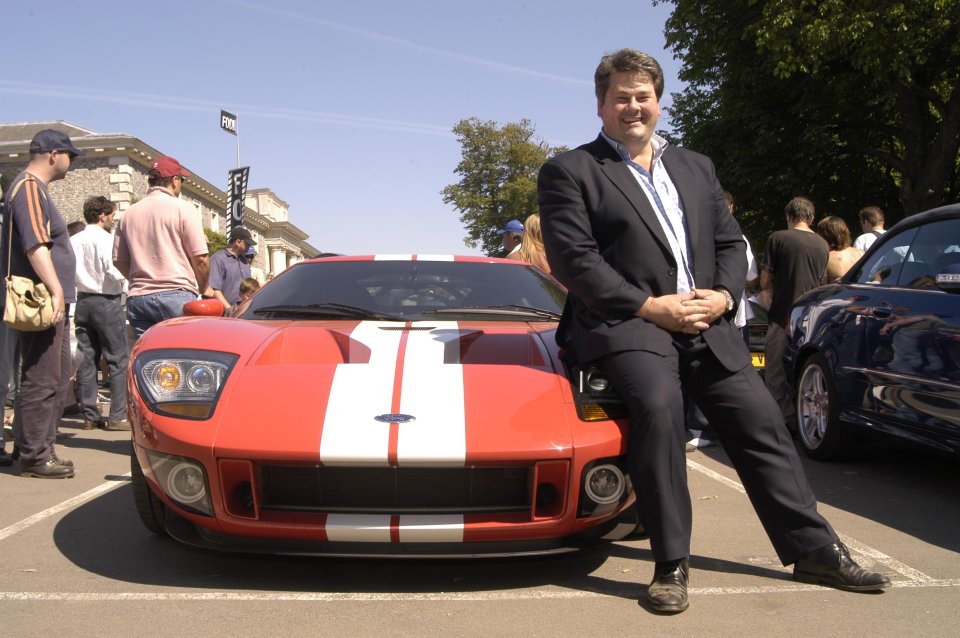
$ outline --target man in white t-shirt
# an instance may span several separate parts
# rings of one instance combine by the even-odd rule
[[[854,242],[854,247],[865,252],[876,240],[881,235],[886,232],[884,226],[885,221],[883,212],[879,207],[873,206],[868,206],[859,211],[859,218],[863,232]]]

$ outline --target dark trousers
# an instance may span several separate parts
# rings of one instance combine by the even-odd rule
[[[120,296],[110,297],[95,294],[79,293],[73,322],[82,359],[77,374],[77,383],[85,419],[96,422],[100,420],[98,405],[97,364],[98,354],[102,354],[108,364],[111,399],[110,419],[119,420],[126,417],[126,374],[128,366],[128,353],[124,310],[120,304]]]
[[[69,381],[72,370],[71,352],[69,331],[65,320],[44,331],[19,333],[23,365],[20,390],[15,407],[16,419],[20,429],[16,433],[21,465],[28,466],[46,462],[54,453],[54,445],[66,398],[69,391]]]
[[[741,480],[759,518],[781,561],[787,566],[811,551],[838,540],[835,531],[816,511],[816,500],[810,489],[790,434],[786,430],[780,410],[756,372],[749,366],[731,373],[718,362],[701,336],[674,335],[675,354],[666,357],[645,351],[626,351],[606,355],[600,363],[629,407],[631,426],[628,443],[631,482],[637,494],[639,514],[650,536],[652,552],[657,563],[689,557],[692,517],[686,467],[683,389],[696,402],[712,425]]]

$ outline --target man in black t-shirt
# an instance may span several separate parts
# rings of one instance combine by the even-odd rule
[[[798,297],[819,285],[826,268],[830,249],[825,240],[811,229],[815,213],[813,202],[803,197],[794,197],[785,208],[788,229],[774,232],[768,239],[760,269],[761,294],[763,299],[769,302],[769,321],[765,344],[765,364],[764,377],[766,385],[780,406],[787,425],[791,430],[795,430],[795,408],[791,390],[786,381],[783,364],[787,323],[791,306]]]

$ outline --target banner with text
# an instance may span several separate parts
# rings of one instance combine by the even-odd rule
[[[222,129],[234,135],[238,135],[237,129],[238,123],[238,119],[236,115],[227,112],[221,109],[220,124]]]
[[[249,172],[249,167],[242,167],[230,171],[228,182],[228,204],[227,208],[229,215],[229,224],[228,235],[236,227],[242,226],[245,209],[245,196],[247,188]]]

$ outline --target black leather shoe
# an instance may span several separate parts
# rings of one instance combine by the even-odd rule
[[[13,459],[7,454],[5,450],[0,449],[0,467],[8,467],[12,465]]]
[[[22,476],[53,479],[74,478],[74,471],[72,467],[61,465],[52,458],[45,462],[30,466],[21,465],[20,474]]]
[[[828,586],[847,591],[859,592],[879,590],[890,586],[891,580],[885,575],[863,569],[852,559],[847,548],[840,541],[820,548],[801,558],[795,563],[793,577],[795,581]]]
[[[689,606],[687,588],[688,583],[689,567],[688,558],[664,563],[656,563],[654,577],[647,591],[647,599],[653,610],[662,613],[678,613],[686,610]]]

